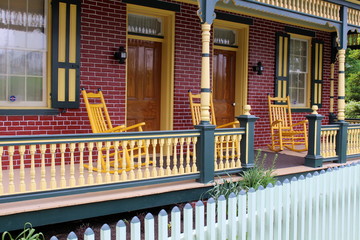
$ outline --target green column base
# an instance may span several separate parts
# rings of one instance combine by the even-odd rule
[[[305,158],[305,164],[303,165],[315,168],[322,167],[323,165],[323,157],[320,155],[316,156],[312,155],[311,157],[311,155],[307,155]]]

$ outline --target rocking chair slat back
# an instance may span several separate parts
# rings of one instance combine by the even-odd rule
[[[201,120],[201,94],[193,94],[190,89],[188,92],[189,93],[189,97],[191,112],[192,117],[193,125],[199,125]],[[214,110],[212,97],[211,96],[210,103],[210,121],[212,125],[216,125],[216,120],[213,113],[214,113]]]
[[[269,94],[268,98],[269,114],[271,134],[271,140],[272,142],[269,146],[270,149],[274,151],[280,151],[284,149],[284,147],[294,151],[303,151],[307,150],[308,146],[307,131],[307,120],[306,120],[293,124],[291,111],[290,100],[289,95],[285,98],[275,97],[271,97]],[[297,125],[296,129],[293,128]],[[300,145],[302,147],[296,147]]]

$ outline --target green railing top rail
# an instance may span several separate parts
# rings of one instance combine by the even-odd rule
[[[66,143],[81,142],[114,141],[134,140],[143,139],[153,139],[179,137],[195,137],[200,136],[200,131],[196,129],[189,130],[184,130],[162,131],[155,131],[133,132],[107,133],[74,134],[54,135],[43,135],[33,136],[29,135],[19,136],[0,136],[0,146],[19,145],[44,144],[51,144]]]

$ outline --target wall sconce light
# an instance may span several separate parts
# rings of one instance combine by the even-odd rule
[[[121,45],[116,53],[115,51],[114,58],[119,61],[120,64],[124,64],[125,62],[126,57],[127,59],[127,54],[124,47],[122,46]]]
[[[256,74],[258,75],[262,75],[263,69],[264,71],[264,65],[263,67],[262,62],[259,61],[256,66],[253,66],[253,71],[258,73]]]

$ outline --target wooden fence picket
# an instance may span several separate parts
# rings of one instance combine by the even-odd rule
[[[217,202],[212,198],[208,199],[205,206],[202,201],[196,202],[195,210],[191,204],[186,204],[182,211],[178,207],[174,207],[171,212],[170,221],[167,212],[162,209],[158,215],[158,228],[155,230],[155,217],[150,213],[145,216],[143,224],[138,217],[132,218],[129,230],[124,221],[120,220],[116,225],[116,240],[125,240],[130,236],[130,240],[156,240],[245,240],[280,240],[284,239],[299,240],[315,239],[320,240],[333,240],[338,239],[357,240],[359,235],[360,231],[354,224],[360,221],[360,181],[360,164],[356,163],[342,167],[330,169],[312,174],[302,175],[298,178],[293,177],[290,182],[287,178],[282,183],[278,181],[275,185],[269,184],[265,188],[261,186],[256,190],[251,188],[247,192],[242,189],[238,195],[231,193],[227,199],[223,196],[218,197]],[[111,228],[105,223],[100,230],[100,240],[111,240]],[[95,234],[91,228],[87,228],[84,234],[84,240],[95,240]],[[72,232],[68,235],[67,240],[78,240],[76,234]],[[49,240],[58,240],[55,236]],[[142,223],[144,232],[142,233]]]

